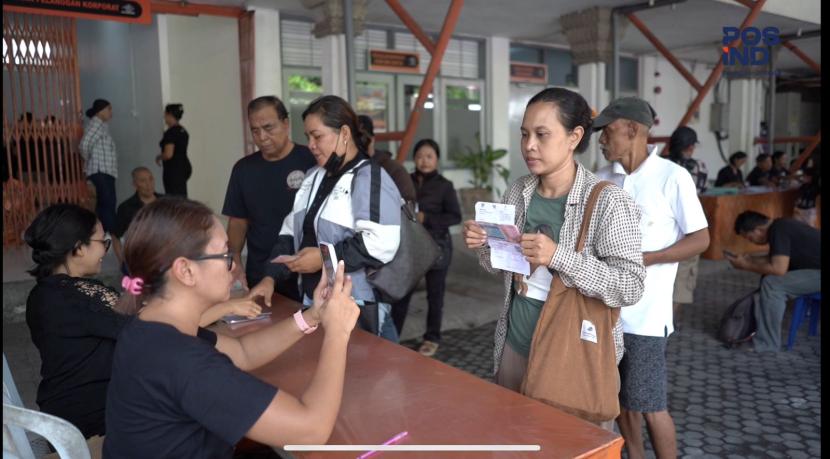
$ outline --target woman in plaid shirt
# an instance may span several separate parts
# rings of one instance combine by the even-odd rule
[[[115,143],[109,132],[108,123],[112,116],[112,105],[104,99],[96,99],[91,108],[85,112],[89,119],[79,146],[80,152],[85,162],[84,169],[88,179],[96,188],[96,213],[101,221],[105,232],[111,233],[115,226],[117,201],[115,183],[118,173],[118,164]]]
[[[553,271],[559,275],[565,286],[577,288],[583,295],[598,298],[611,308],[633,305],[640,299],[644,288],[645,271],[641,254],[640,212],[628,194],[616,186],[607,186],[599,196],[588,232],[584,251],[575,252],[576,242],[590,191],[599,179],[574,159],[574,154],[583,152],[588,146],[592,126],[591,109],[580,94],[561,88],[548,88],[535,95],[528,103],[521,128],[521,151],[530,173],[514,182],[501,202],[515,206],[515,225],[524,232],[521,239],[523,255],[531,264],[531,277],[503,271],[505,290],[504,304],[496,329],[494,359],[496,383],[518,392],[525,372],[534,329],[549,289]],[[490,264],[490,250],[486,243],[486,232],[472,220],[464,223],[464,236],[467,247],[478,251],[481,265],[489,272],[498,272]],[[622,327],[618,321],[613,331],[617,362],[622,358]]]

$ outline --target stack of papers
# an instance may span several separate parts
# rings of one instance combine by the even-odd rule
[[[530,263],[523,257],[520,243],[521,232],[515,225],[515,206],[488,202],[477,202],[475,206],[475,222],[487,232],[487,243],[490,247],[490,258],[491,264],[494,268],[523,274],[526,276],[530,276]]]

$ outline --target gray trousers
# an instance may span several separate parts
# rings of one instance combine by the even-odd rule
[[[820,286],[821,270],[805,269],[791,271],[782,276],[767,275],[761,280],[760,304],[756,304],[754,311],[757,323],[757,332],[752,341],[757,351],[780,351],[782,341],[781,336],[782,332],[781,327],[787,300],[803,295],[820,292]]]

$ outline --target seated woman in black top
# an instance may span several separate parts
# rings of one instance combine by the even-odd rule
[[[124,327],[116,346],[108,392],[104,457],[123,458],[204,458],[231,457],[234,445],[244,437],[269,445],[326,443],[334,425],[342,398],[347,343],[360,311],[351,296],[351,279],[345,276],[341,261],[332,287],[328,287],[325,273],[313,294],[312,308],[236,339],[199,328],[200,316],[214,304],[227,300],[231,289],[233,257],[223,225],[204,204],[183,199],[159,199],[141,209],[127,231],[124,258],[131,276],[117,308],[126,312],[137,312],[137,317]],[[271,361],[320,324],[326,330],[313,381],[299,399],[245,372]]]
[[[105,401],[116,337],[129,318],[112,310],[119,296],[118,292],[91,278],[100,272],[102,260],[110,244],[95,214],[79,206],[68,204],[57,204],[44,209],[25,231],[25,241],[32,249],[32,257],[36,265],[30,272],[38,282],[27,298],[26,319],[34,344],[38,348],[42,362],[41,371],[42,379],[38,387],[37,402],[42,411],[66,419],[77,427],[87,437],[105,434]]]
[[[743,151],[738,151],[730,156],[728,165],[719,170],[715,183],[715,187],[735,187],[740,188],[744,187],[744,182],[741,168],[746,161],[747,156]]]
[[[432,139],[423,139],[416,143],[414,150],[414,159],[416,170],[411,176],[416,188],[418,209],[417,218],[425,227],[442,250],[442,255],[436,263],[426,274],[427,296],[428,305],[427,326],[419,352],[426,356],[432,356],[436,352],[441,338],[440,334],[445,284],[452,253],[452,243],[448,228],[461,222],[461,211],[452,182],[440,175],[437,170],[440,151],[438,144]],[[392,316],[399,335],[403,327],[412,293],[411,292],[398,303],[392,305]]]
[[[756,166],[747,176],[747,181],[750,186],[770,186],[774,185],[770,175],[773,166],[771,155],[764,153],[758,155],[756,162]]]
[[[163,137],[159,144],[162,151],[156,158],[156,163],[163,167],[163,183],[166,195],[175,195],[187,198],[187,181],[192,173],[192,167],[187,155],[187,150],[189,139],[189,134],[179,123],[183,115],[183,106],[179,104],[169,104],[165,106],[164,119],[165,125],[169,127],[164,133]]]

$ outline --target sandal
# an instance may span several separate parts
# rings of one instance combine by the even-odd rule
[[[427,357],[432,357],[437,351],[439,344],[431,341],[425,340],[421,345],[418,350],[419,353]]]

